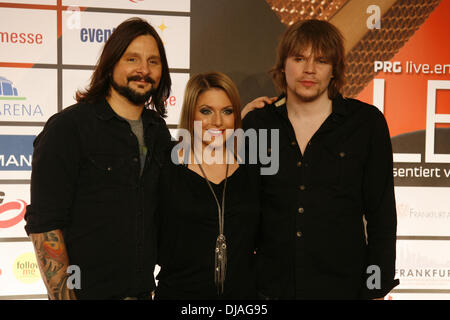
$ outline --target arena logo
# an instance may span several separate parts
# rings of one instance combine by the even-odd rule
[[[80,38],[81,42],[88,43],[86,42],[95,43],[106,43],[106,42],[112,33],[114,32],[115,28],[109,29],[86,28],[81,28],[80,31]]]
[[[4,192],[0,191],[0,229],[4,229],[12,227],[18,224],[23,220],[26,210],[27,203],[22,200],[17,200],[4,203],[3,202],[5,194]]]
[[[13,82],[4,77],[0,77],[0,99],[3,100],[27,100],[25,99],[27,98],[18,96],[18,91],[16,87],[14,86]]]
[[[2,116],[17,117],[44,117],[43,111],[39,104],[23,103],[19,103],[15,101],[24,101],[28,99],[26,97],[20,96],[17,88],[12,81],[4,77],[0,76],[0,121]]]
[[[0,171],[30,171],[31,167],[33,147],[34,135],[0,135]]]

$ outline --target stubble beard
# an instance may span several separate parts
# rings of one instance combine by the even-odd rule
[[[322,89],[318,88],[317,91],[309,95],[307,95],[300,93],[297,89],[295,92],[296,97],[303,102],[312,102],[316,100],[322,96],[323,94],[327,94],[328,90],[328,87],[325,87],[325,88],[321,90]]]

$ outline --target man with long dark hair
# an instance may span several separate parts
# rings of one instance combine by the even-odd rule
[[[344,81],[344,48],[342,35],[338,29],[326,21],[310,20],[293,24],[284,32],[278,47],[277,61],[272,71],[273,79],[281,94],[277,101],[260,109],[249,112],[243,120],[243,128],[278,129],[280,134],[279,146],[270,149],[279,150],[279,172],[271,176],[262,176],[261,233],[257,253],[258,288],[261,298],[274,299],[382,299],[398,282],[395,278],[396,224],[396,212],[392,168],[392,149],[387,123],[382,113],[376,108],[354,99],[345,98],[340,94]]]
[[[161,40],[154,28],[142,19],[132,18],[119,25],[109,38],[105,45],[87,90],[77,92],[76,97],[78,103],[51,117],[34,143],[31,184],[31,204],[27,207],[25,228],[33,241],[39,266],[50,299],[124,299],[128,297],[148,299],[155,288],[153,273],[156,259],[154,212],[157,202],[156,193],[159,169],[170,140],[170,135],[163,119],[165,115],[165,100],[169,97],[171,82],[165,51]]]

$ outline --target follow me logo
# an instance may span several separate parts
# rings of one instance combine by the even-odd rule
[[[33,146],[33,142],[35,138],[35,135],[0,135],[0,171],[30,171],[31,169]]]
[[[2,118],[2,116],[19,117],[43,117],[44,115],[42,109],[38,104],[27,103],[21,102],[27,100],[27,98],[20,96],[18,90],[15,86],[12,81],[4,77],[0,76],[0,121]]]

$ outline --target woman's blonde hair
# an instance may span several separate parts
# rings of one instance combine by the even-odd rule
[[[204,92],[211,89],[219,89],[224,91],[230,100],[232,105],[234,116],[234,129],[241,128],[241,115],[240,117],[241,107],[240,96],[237,88],[233,81],[226,75],[220,72],[209,72],[195,75],[190,78],[186,86],[180,119],[179,128],[188,130],[192,139],[194,136],[194,119],[195,109],[199,96]]]

